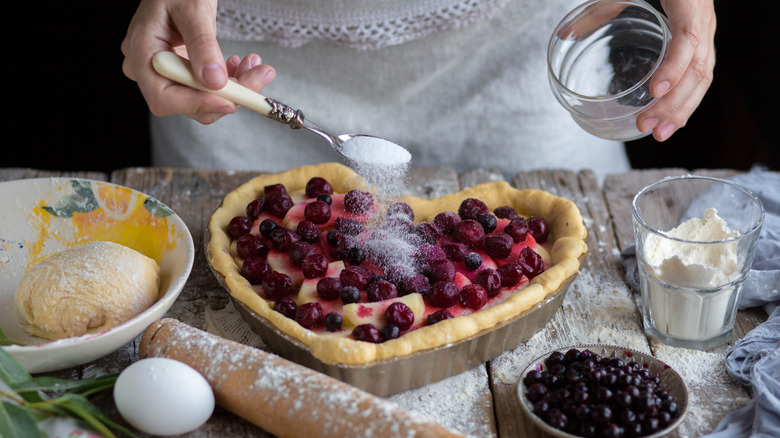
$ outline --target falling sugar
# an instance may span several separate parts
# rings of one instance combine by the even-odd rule
[[[387,140],[371,136],[356,136],[342,143],[341,151],[353,169],[370,187],[383,212],[387,212],[383,222],[376,225],[382,230],[374,230],[372,237],[364,242],[364,250],[387,271],[389,269],[402,277],[406,277],[415,270],[414,256],[420,244],[419,238],[414,232],[414,227],[411,218],[405,218],[403,214],[393,213],[387,210],[393,203],[400,202],[402,196],[406,191],[407,172],[411,161],[411,154],[404,148]]]

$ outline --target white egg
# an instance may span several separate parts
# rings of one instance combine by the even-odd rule
[[[213,391],[208,382],[201,374],[187,364],[168,358],[148,358],[137,361],[121,372],[115,383],[114,390],[114,398],[118,411],[127,422],[141,431],[155,435],[172,435],[181,434],[195,430],[209,419],[214,409],[215,401]]]

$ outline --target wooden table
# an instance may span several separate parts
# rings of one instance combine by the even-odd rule
[[[549,170],[518,173],[509,182],[519,188],[539,188],[574,201],[580,209],[588,229],[589,254],[579,276],[569,290],[561,308],[543,330],[517,348],[487,363],[441,382],[390,397],[394,401],[467,436],[488,437],[544,436],[521,412],[515,392],[520,373],[530,361],[549,350],[576,344],[603,343],[623,346],[651,353],[671,366],[681,374],[689,389],[692,408],[675,436],[698,436],[711,432],[724,415],[744,406],[751,398],[750,390],[729,379],[723,363],[727,345],[705,352],[669,347],[643,334],[638,298],[625,285],[619,256],[620,250],[633,243],[630,202],[635,193],[645,185],[664,176],[688,173],[684,168],[637,171],[607,177],[602,189],[592,172]],[[29,169],[0,169],[0,181],[45,176],[70,176],[105,180],[139,190],[160,200],[179,214],[188,225],[198,250],[191,275],[180,297],[168,314],[198,328],[207,329],[206,315],[229,307],[228,297],[209,270],[203,251],[204,228],[213,210],[225,194],[254,176],[253,172],[152,168],[128,168],[108,174],[92,172],[54,172]],[[419,197],[438,197],[478,183],[504,178],[500,173],[486,169],[478,169],[460,175],[450,168],[413,168],[408,192]],[[207,424],[189,435],[194,437],[271,436],[265,432],[219,407]],[[98,373],[116,373],[137,359],[137,340],[113,354],[89,364],[55,374],[73,379]],[[767,318],[762,309],[750,309],[739,313],[732,341],[738,339]],[[694,173],[728,177],[737,172],[707,170]],[[119,418],[112,402],[102,406],[110,415]]]

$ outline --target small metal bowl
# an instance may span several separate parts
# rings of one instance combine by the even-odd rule
[[[533,403],[527,398],[523,381],[528,373],[533,370],[544,370],[544,362],[551,353],[558,351],[565,353],[570,349],[589,350],[603,357],[618,358],[626,362],[636,362],[646,369],[653,375],[659,376],[661,380],[661,386],[673,396],[679,407],[679,411],[676,417],[665,428],[650,435],[643,435],[643,438],[654,438],[666,436],[676,429],[681,423],[687,414],[689,406],[689,400],[688,391],[684,382],[678,373],[665,363],[648,354],[624,347],[596,344],[578,345],[551,350],[532,361],[522,372],[517,391],[521,406],[526,416],[539,428],[551,436],[566,438],[577,438],[579,435],[574,435],[553,427],[547,423],[533,412]]]

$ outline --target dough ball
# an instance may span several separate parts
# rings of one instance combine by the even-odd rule
[[[104,331],[128,320],[144,311],[157,301],[159,292],[159,266],[154,260],[128,247],[114,243],[99,241],[64,250],[52,255],[30,269],[24,275],[17,289],[16,296],[17,311],[21,326],[32,335],[53,340]]]

